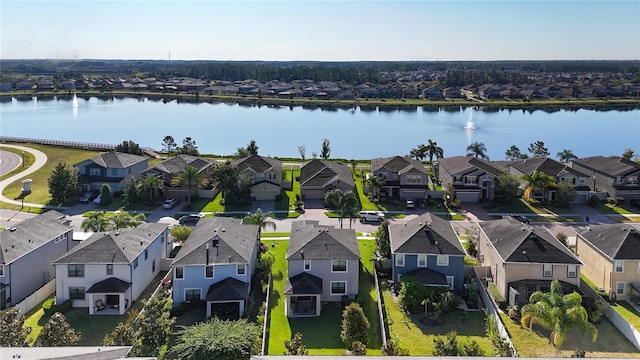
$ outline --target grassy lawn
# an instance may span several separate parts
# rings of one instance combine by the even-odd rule
[[[622,206],[614,205],[615,204],[603,203],[605,204],[600,204],[594,207],[594,209],[603,214],[621,214],[619,215],[632,214],[636,212]]]
[[[32,165],[35,161],[35,157],[32,153],[25,151],[24,154],[24,161],[23,165],[2,176],[0,176],[0,180],[3,180],[21,172]],[[0,145],[0,149],[9,152],[13,153],[21,157],[23,156],[22,150],[17,149]]]
[[[51,303],[51,304],[55,302],[55,293],[42,302],[36,306],[36,307],[26,314],[26,318],[24,326],[31,329],[30,333],[27,337],[27,344],[32,347],[40,334],[44,325],[49,318],[44,318],[44,314],[45,316],[43,305],[46,303]]]
[[[261,232],[261,239],[263,238],[282,237],[288,237],[290,236],[290,232]]]
[[[181,209],[181,211],[190,213],[207,212],[214,212],[237,211],[251,211],[251,205],[245,205],[241,206],[235,205],[225,205],[221,204],[222,198],[222,194],[220,191],[217,196],[213,200],[204,198],[196,199],[192,200],[191,203],[190,209],[186,209],[186,202]]]
[[[586,351],[586,357],[594,357],[609,358],[614,357],[637,358],[639,353],[637,349],[605,318],[596,326],[598,333],[598,337],[595,343],[591,341],[591,335],[587,333],[583,337],[579,330],[568,330],[565,341],[561,348],[560,357],[570,357],[576,348]],[[515,347],[520,357],[556,357],[555,348],[549,342],[550,331],[535,324],[532,331],[521,327],[520,323],[510,319],[506,314],[502,313],[500,315],[503,322],[507,328]]]
[[[640,331],[640,314],[626,301],[617,301],[610,304],[614,310],[618,313],[637,330]]]
[[[438,336],[443,336],[452,331],[456,331],[458,335],[457,339],[459,343],[466,341],[475,340],[480,346],[485,356],[495,356],[496,352],[490,340],[485,336],[484,319],[484,313],[480,311],[467,312],[466,320],[462,310],[458,310],[443,315],[444,323],[438,326],[422,325],[419,320],[424,314],[417,314],[411,315],[406,313],[400,308],[391,292],[383,289],[384,310],[386,314],[390,338],[398,337],[401,347],[408,350],[411,356],[429,356],[434,354],[434,339]]]
[[[300,170],[293,170],[293,174],[292,183],[292,190],[281,190],[281,200],[276,202],[275,210],[291,210],[296,209],[296,195],[300,195],[300,185],[299,181],[294,180],[300,175]],[[291,171],[286,171],[288,180],[291,176]]]

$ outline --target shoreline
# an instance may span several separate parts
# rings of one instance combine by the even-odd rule
[[[640,98],[630,98],[612,99],[602,98],[533,100],[529,101],[497,99],[480,102],[458,99],[425,100],[421,99],[364,99],[360,98],[348,100],[303,98],[304,97],[288,98],[258,96],[214,95],[179,93],[165,93],[134,91],[113,91],[109,92],[93,91],[86,91],[70,93],[62,91],[42,92],[22,91],[0,93],[0,101],[12,98],[53,97],[71,100],[74,94],[81,98],[145,98],[158,101],[174,101],[189,103],[215,103],[232,102],[240,105],[261,106],[282,106],[289,107],[298,106],[314,108],[351,108],[358,107],[365,111],[378,108],[386,110],[407,109],[421,107],[429,109],[469,107],[476,107],[498,111],[503,109],[518,110],[565,110],[576,111],[581,109],[594,110],[631,110],[640,109]]]

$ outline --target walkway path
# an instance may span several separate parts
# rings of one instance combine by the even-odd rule
[[[10,184],[28,175],[33,173],[45,165],[48,159],[46,154],[38,150],[32,148],[14,145],[2,144],[3,147],[8,147],[18,149],[33,154],[35,158],[34,163],[23,171],[4,180],[0,181],[0,201],[16,205],[22,205],[23,202],[12,199],[6,198],[3,194],[6,187]],[[47,207],[46,205],[30,203],[25,202],[23,206],[42,208]]]

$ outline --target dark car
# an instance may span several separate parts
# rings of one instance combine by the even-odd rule
[[[417,199],[416,202],[419,208],[426,208],[427,206],[427,199],[423,198],[419,198],[421,199]]]
[[[80,195],[79,202],[82,203],[88,203],[92,202],[95,198],[97,198],[100,193],[100,191],[96,190],[92,190],[85,193],[81,196]]]
[[[509,216],[521,222],[528,224],[530,223],[530,219],[528,217],[517,215],[511,215]]]
[[[179,218],[179,224],[182,225],[190,225],[195,226],[203,216],[199,214],[188,214],[190,215],[185,215]]]

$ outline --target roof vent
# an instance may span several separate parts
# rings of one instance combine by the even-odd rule
[[[119,236],[120,232],[119,234],[119,231],[117,231],[113,234],[116,236]]]
[[[15,227],[11,227],[9,230],[12,232],[16,231],[18,229]]]
[[[141,240],[140,243],[141,246],[143,246],[143,240]]]
[[[214,228],[214,232],[217,232],[218,230],[218,228]]]
[[[527,254],[526,250],[524,250],[523,249],[522,254],[526,256]]]
[[[223,228],[222,227],[221,232],[225,232],[225,228]]]

